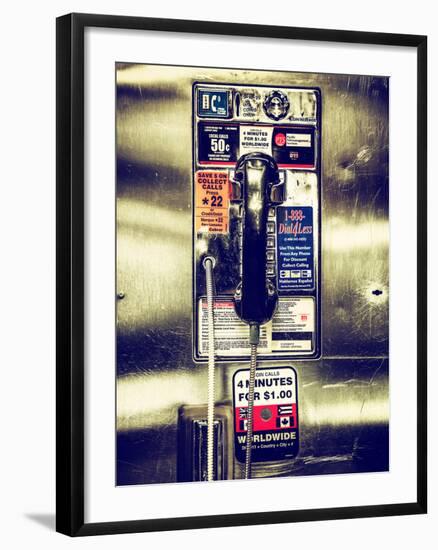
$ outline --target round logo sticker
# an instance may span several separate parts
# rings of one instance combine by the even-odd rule
[[[266,97],[263,105],[266,115],[270,118],[277,121],[285,117],[288,112],[289,108],[289,102],[286,96],[282,92],[278,91],[273,91]]]
[[[275,144],[278,146],[284,146],[286,142],[286,138],[285,134],[281,133],[279,133],[275,135]]]

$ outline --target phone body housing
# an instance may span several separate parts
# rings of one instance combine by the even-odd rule
[[[235,292],[241,282],[245,266],[242,262],[242,205],[235,201],[236,167],[242,156],[257,153],[271,157],[278,167],[278,178],[284,190],[282,200],[269,208],[266,226],[266,244],[264,269],[268,280],[274,285],[279,300],[271,321],[262,325],[258,361],[318,359],[321,355],[321,93],[317,88],[296,87],[195,82],[192,89],[193,109],[193,168],[193,359],[202,362],[207,360],[207,322],[205,272],[202,262],[207,255],[215,258],[215,337],[217,362],[247,361],[249,356],[248,328],[235,313]]]

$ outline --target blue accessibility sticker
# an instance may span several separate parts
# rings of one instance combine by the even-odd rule
[[[230,91],[226,90],[200,89],[198,92],[198,116],[202,117],[217,118],[229,118],[230,114],[229,95]]]

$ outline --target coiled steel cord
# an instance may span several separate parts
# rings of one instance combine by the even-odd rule
[[[257,348],[260,336],[259,332],[260,330],[259,325],[254,323],[250,325],[250,351],[251,349],[249,379],[248,398],[247,421],[246,453],[245,456],[245,466],[244,475],[245,479],[251,479],[252,448],[253,426],[254,391],[255,389],[255,379],[257,363]]]
[[[215,350],[214,327],[214,294],[213,271],[215,264],[215,260],[211,256],[204,259],[203,264],[206,274],[207,313],[208,317],[208,367],[207,412],[207,481],[214,481],[214,419],[215,397]]]
[[[249,378],[248,400],[247,419],[246,455],[245,456],[245,479],[251,479],[251,459],[252,447],[253,425],[254,390],[255,386],[255,377],[257,361],[257,344],[251,344],[251,354]]]

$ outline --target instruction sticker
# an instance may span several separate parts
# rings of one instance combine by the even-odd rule
[[[310,353],[314,350],[315,312],[315,301],[313,297],[279,297],[277,308],[271,321],[260,327],[260,342],[258,346],[258,355],[266,356],[284,353]],[[218,357],[246,357],[250,356],[249,327],[237,316],[232,298],[215,298],[214,306],[215,351]],[[200,357],[208,357],[208,319],[206,298],[201,298],[198,303],[198,349]]]
[[[272,153],[272,136],[273,128],[266,126],[252,126],[240,125],[240,145],[239,156],[252,152],[259,152],[271,155]]]
[[[315,164],[314,128],[275,127],[273,133],[273,156],[280,167],[290,167],[308,169],[314,168]]]
[[[228,233],[229,227],[229,181],[227,171],[211,170],[213,171],[198,171],[195,175],[195,227],[197,232],[204,232],[220,234],[224,234]]]
[[[277,309],[272,321],[271,336],[272,338],[271,349],[273,353],[284,352],[312,352],[314,348],[315,324],[315,301],[313,297],[306,297],[288,298],[284,297],[279,299]]]
[[[277,237],[278,287],[279,291],[304,289],[308,290],[314,288],[314,241],[313,208],[308,206],[298,207],[282,206],[277,208]]]
[[[201,122],[198,125],[198,162],[203,165],[207,164],[232,165],[236,163],[238,157],[239,137],[239,128],[237,125],[219,124]]]
[[[252,450],[251,454],[253,462],[273,461],[297,457],[299,447],[297,376],[295,371],[291,366],[272,368],[258,368],[256,372],[254,397]],[[237,370],[233,377],[233,402],[234,414],[235,452],[237,460],[241,463],[245,461],[247,433],[247,421],[249,378],[249,369]]]
[[[218,356],[250,356],[249,330],[248,325],[243,322],[237,315],[234,308],[233,300],[225,298],[223,299],[217,298],[214,302],[214,322],[215,350]],[[201,298],[198,304],[198,325],[200,328],[198,336],[198,348],[201,356],[207,356],[208,352],[208,321],[207,302],[205,298]],[[269,323],[260,327],[260,341],[258,348],[260,353],[265,353],[270,352],[271,336],[271,324]]]

